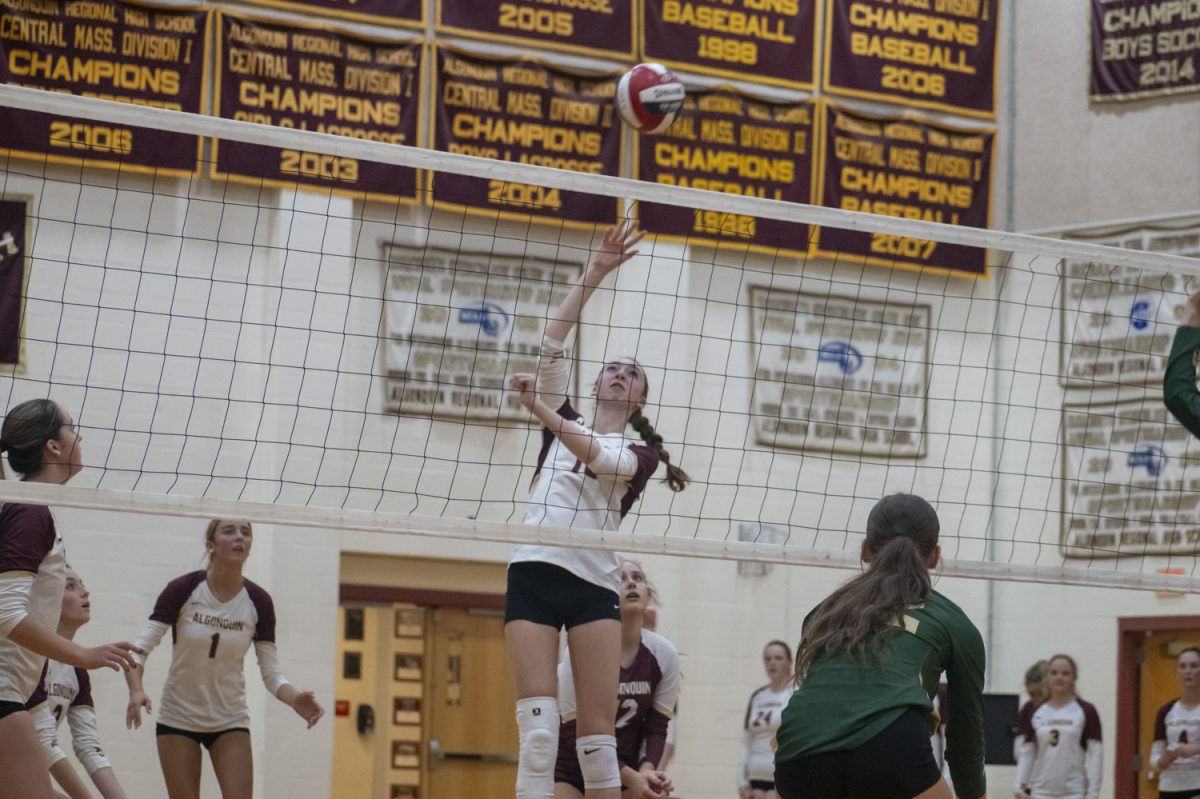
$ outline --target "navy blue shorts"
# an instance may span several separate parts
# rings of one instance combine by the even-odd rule
[[[505,623],[518,620],[529,621],[557,629],[570,628],[591,622],[606,619],[620,620],[619,598],[617,593],[588,581],[558,566],[538,561],[512,563],[508,566],[505,617]]]
[[[14,713],[27,710],[25,704],[20,702],[4,701],[0,701],[0,720]]]

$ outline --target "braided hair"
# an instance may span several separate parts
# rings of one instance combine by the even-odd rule
[[[655,430],[648,418],[639,410],[634,411],[629,419],[629,423],[639,434],[644,442],[656,450],[661,460],[667,466],[667,474],[664,480],[674,492],[680,492],[686,488],[691,479],[685,471],[670,462],[670,455],[663,447],[663,438]]]

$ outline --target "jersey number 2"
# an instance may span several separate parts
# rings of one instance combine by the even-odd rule
[[[638,708],[638,704],[636,700],[632,699],[626,699],[621,702],[619,710],[621,714],[614,726],[618,729],[624,728],[627,725],[637,712]]]
[[[219,643],[220,633],[216,633],[211,636],[211,644],[208,655],[209,659],[215,658],[215,657]]]

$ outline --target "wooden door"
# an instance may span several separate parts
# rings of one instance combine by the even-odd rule
[[[506,665],[502,614],[496,611],[442,608],[432,611],[428,667],[431,679],[428,700],[428,792],[424,795],[432,799],[456,797],[511,797],[515,786],[518,738],[515,720],[515,697]]]

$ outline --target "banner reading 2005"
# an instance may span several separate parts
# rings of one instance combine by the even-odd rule
[[[253,19],[220,12],[219,25],[217,115],[227,118],[398,144],[418,145],[421,47],[419,43],[383,43],[320,27]],[[305,184],[385,199],[416,200],[416,170],[404,167],[360,163],[357,159],[235,142],[218,142],[213,177],[243,178],[283,185]]]
[[[551,68],[534,61],[484,60],[439,48],[433,145],[438,150],[596,174],[617,175],[623,159],[621,125],[616,122],[613,100],[616,78],[586,77]],[[440,205],[489,214],[515,214],[524,219],[531,215],[587,224],[610,224],[616,220],[618,205],[616,198],[440,172],[433,177],[433,199]]]
[[[461,35],[551,48],[591,55],[628,60],[633,57],[634,0],[555,0],[536,2],[525,0],[436,0],[436,29],[439,34]]]
[[[209,12],[208,8],[159,8],[109,0],[89,2],[19,2],[0,0],[0,82],[142,105],[202,113]],[[174,174],[195,174],[199,161],[199,137],[162,130],[153,130],[3,108],[0,112],[0,153],[77,163]]]
[[[822,205],[829,207],[913,219],[984,228],[989,227],[994,131],[964,131],[901,118],[875,118],[856,115],[829,105],[825,123],[825,149]],[[857,232],[823,226],[817,233],[814,254],[881,265],[921,268],[934,267],[977,276],[986,275],[986,250],[893,234]]]

